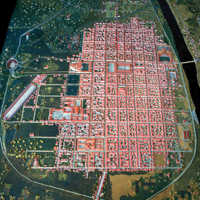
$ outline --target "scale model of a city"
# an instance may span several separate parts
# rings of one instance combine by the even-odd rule
[[[177,131],[175,112],[176,108],[174,101],[177,76],[177,68],[173,61],[173,57],[168,45],[161,40],[155,33],[155,28],[153,23],[151,27],[147,27],[144,22],[133,17],[130,22],[126,24],[114,23],[97,23],[94,27],[84,32],[82,50],[78,58],[70,59],[69,73],[65,75],[55,73],[54,77],[65,76],[64,84],[61,85],[63,92],[57,96],[61,98],[61,103],[60,108],[49,108],[48,120],[40,120],[39,122],[45,125],[50,125],[57,124],[59,127],[59,132],[57,136],[49,139],[56,139],[56,145],[53,151],[56,157],[54,166],[40,166],[36,159],[32,168],[39,169],[71,170],[76,171],[92,171],[96,170],[107,171],[128,171],[162,169],[170,168],[174,169],[182,167],[181,158],[182,151],[179,144],[179,138]],[[40,87],[49,85],[45,81],[46,75],[37,75],[30,84],[4,113],[3,118],[9,121],[22,105],[23,109],[32,108],[34,112],[38,108],[37,101],[40,94]],[[20,122],[27,123],[34,123],[38,122],[35,117],[35,112],[33,119],[29,121],[23,121],[23,116]],[[34,105],[32,106],[26,104],[30,99],[34,99]],[[40,137],[30,133],[31,138]],[[37,151],[26,150],[30,153]],[[42,150],[37,150],[42,154]],[[156,160],[159,156],[159,162]]]

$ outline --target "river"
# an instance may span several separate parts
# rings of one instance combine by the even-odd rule
[[[162,12],[164,16],[167,21],[168,25],[170,28],[174,38],[175,43],[179,58],[181,62],[189,61],[193,60],[193,58],[189,50],[188,49],[178,25],[174,16],[166,0],[162,0],[161,2],[160,0],[157,2],[159,2]],[[183,69],[185,73],[188,80],[190,93],[194,104],[196,109],[196,113],[199,121],[200,121],[200,88],[198,84],[197,77],[197,72],[195,63],[190,63],[186,64],[183,64]]]

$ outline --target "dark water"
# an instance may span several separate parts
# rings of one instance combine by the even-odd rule
[[[163,1],[158,1],[160,5],[162,12],[172,32],[174,39],[177,51],[178,51],[178,55],[180,59],[181,62],[189,61],[193,60],[193,58],[186,45],[184,39],[180,30],[177,24],[176,20],[167,3],[166,0],[161,0]],[[190,63],[188,64],[183,64],[183,68],[189,83],[189,87],[191,96],[193,100],[195,106],[198,119],[200,122],[200,88],[198,84],[197,77],[197,72],[195,63]]]
[[[78,84],[80,80],[80,75],[76,74],[72,74],[68,75],[67,85],[68,84]]]
[[[77,96],[79,91],[79,85],[68,85],[67,88],[66,95],[69,96]]]
[[[8,31],[8,25],[10,21],[10,19],[12,15],[16,5],[16,1],[18,0],[13,0],[11,4],[11,0],[9,3],[2,4],[0,7],[0,33],[1,31],[0,40],[0,53],[1,55],[3,45],[4,45],[5,40],[7,31]]]

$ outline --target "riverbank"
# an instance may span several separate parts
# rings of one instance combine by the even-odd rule
[[[169,6],[166,1],[158,1],[160,7],[162,11],[162,13],[165,18],[173,36],[173,40],[175,44],[178,55],[177,55],[180,61],[180,62],[184,62],[188,61],[193,60],[193,58],[185,42],[179,27],[173,14],[171,11]],[[196,109],[195,109],[199,120],[200,118],[200,107],[199,100],[200,88],[198,84],[197,77],[197,72],[195,63],[190,63],[186,64],[183,64],[183,69],[186,75],[186,77],[188,81],[188,87],[194,104]]]
[[[174,198],[178,198],[180,197],[188,199],[197,199],[199,196],[199,191],[198,186],[200,183],[200,173],[198,165],[200,157],[199,156],[199,145],[200,139],[197,134],[196,140],[197,146],[197,151],[195,155],[194,153],[194,158],[191,165],[188,169],[183,175],[174,185],[175,186],[170,189],[170,193],[174,195],[173,196]],[[182,62],[192,60],[193,58],[186,44],[185,43],[184,39],[178,26],[175,18],[168,5],[166,1],[158,1],[162,10],[162,13],[167,21],[168,25],[170,28],[173,35],[174,42],[175,42],[178,53],[179,60]],[[195,63],[190,63],[192,64],[185,64],[183,65],[184,73],[184,77],[186,84],[186,88],[190,91],[192,99],[196,108],[196,111],[199,119],[200,112],[199,105],[199,95],[200,91],[197,79],[197,72],[196,68]],[[168,193],[165,189],[160,195]],[[197,133],[200,131],[198,126],[196,126],[196,129]],[[157,197],[154,198],[157,199]]]
[[[200,31],[200,22],[198,25],[197,22],[197,18],[196,20],[194,19],[196,14],[191,12],[184,3],[185,2],[176,3],[176,1],[174,0],[171,1],[167,0],[169,6],[180,28],[184,38],[186,44],[190,52],[194,58],[199,58],[200,56],[200,41],[199,37]],[[200,62],[196,63],[197,76],[199,85],[200,85]],[[192,24],[191,20],[192,18],[194,22],[193,23],[195,24]],[[197,9],[200,9],[200,6],[198,6],[199,8]],[[194,31],[195,33],[192,32]]]

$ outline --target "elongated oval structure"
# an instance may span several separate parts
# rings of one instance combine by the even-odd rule
[[[3,119],[5,120],[9,120],[20,108],[24,103],[36,89],[37,87],[32,83],[28,85],[18,97],[7,109],[4,114]]]
[[[37,75],[32,81],[21,93],[13,103],[8,107],[3,115],[3,119],[5,120],[9,120],[20,108],[31,95],[37,88],[37,86],[41,84],[47,76],[46,74],[40,74],[42,75]]]

